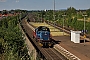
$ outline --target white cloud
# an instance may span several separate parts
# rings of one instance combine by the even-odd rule
[[[0,2],[6,2],[6,0],[0,0]]]
[[[16,0],[16,2],[19,2],[19,0]]]

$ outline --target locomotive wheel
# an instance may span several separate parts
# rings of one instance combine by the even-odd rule
[[[43,46],[41,47],[45,48],[49,48],[49,47],[48,43],[43,43]]]
[[[34,40],[34,35],[33,38]]]
[[[38,42],[37,38],[35,38],[36,42]]]

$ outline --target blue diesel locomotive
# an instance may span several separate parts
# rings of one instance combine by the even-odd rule
[[[50,30],[48,27],[44,26],[39,26],[38,29],[37,27],[33,33],[33,38],[35,38],[36,42],[39,42],[41,46],[48,46],[46,45],[51,46],[52,45],[52,41],[51,37]]]

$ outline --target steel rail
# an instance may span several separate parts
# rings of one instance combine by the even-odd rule
[[[51,53],[53,53],[54,56],[53,57],[51,56],[52,54],[49,53],[49,52],[47,51],[48,50],[48,48],[45,49],[43,48],[40,48],[38,45],[34,40],[33,41],[37,46],[40,51],[43,54],[43,56],[45,56],[46,60],[54,60],[54,58],[56,58],[55,60],[58,60],[59,59],[59,60],[64,60],[61,58],[60,57],[57,59],[58,56],[57,57],[55,57],[56,54],[58,54],[58,53],[53,53],[53,51],[50,48],[49,51],[52,51]],[[34,31],[34,28],[28,24],[27,21],[23,21],[22,24],[24,26],[24,28],[25,29],[27,34],[31,37],[31,34],[30,31],[29,31],[30,29]],[[31,38],[32,39],[32,38]],[[47,50],[46,49],[47,49]]]
[[[61,30],[65,30],[64,31],[69,34],[71,33],[70,30],[64,29],[63,28],[58,26],[51,23],[47,23]],[[90,41],[90,39],[86,37],[85,40],[86,40]],[[80,38],[84,38],[84,37],[80,35]]]

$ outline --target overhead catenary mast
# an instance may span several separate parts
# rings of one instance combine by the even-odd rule
[[[55,22],[55,0],[54,1],[54,5],[53,16],[54,19],[53,19]]]
[[[55,24],[55,0],[54,1],[54,7],[53,14],[54,26]],[[55,32],[55,29],[54,30]]]

